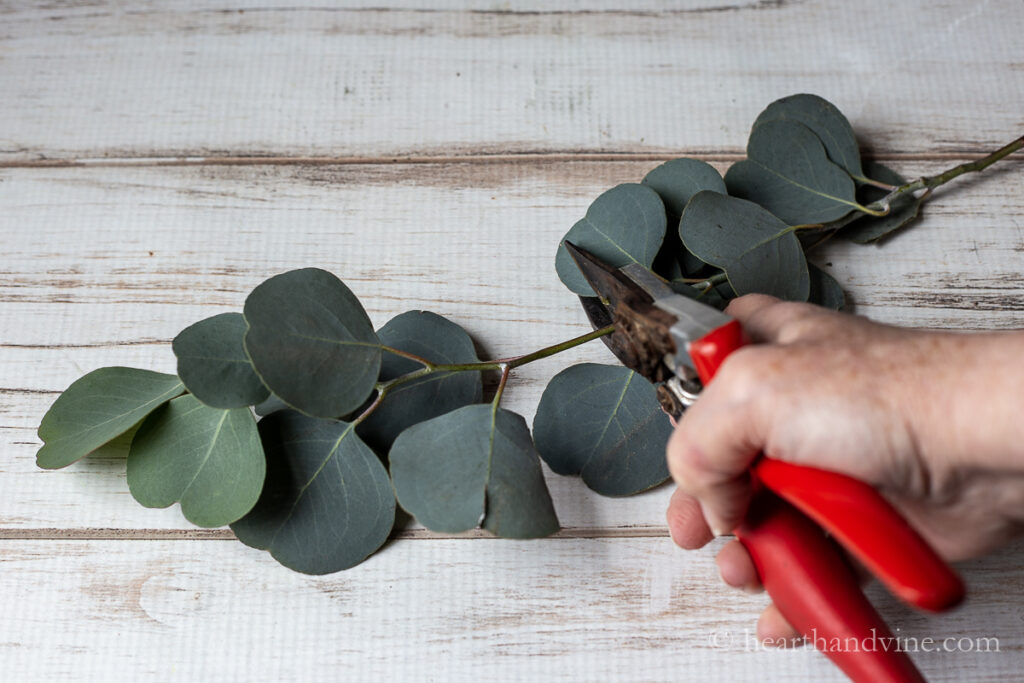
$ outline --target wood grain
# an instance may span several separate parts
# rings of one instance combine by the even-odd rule
[[[845,679],[814,650],[765,651],[754,644],[754,620],[766,598],[722,590],[712,559],[717,545],[693,554],[676,549],[667,539],[555,539],[531,542],[446,540],[396,541],[364,565],[329,577],[309,577],[286,571],[260,551],[218,541],[0,541],[7,610],[18,617],[0,621],[0,663],[8,680],[244,680],[256,683],[286,680],[339,680],[459,681],[504,680],[584,681],[589,680],[654,681],[704,680],[824,682]],[[966,566],[972,601],[952,614],[934,618],[906,610],[874,586],[869,594],[900,637],[913,649],[913,639],[934,638],[936,645],[989,650],[980,652],[911,652],[931,681],[1001,681],[1017,677],[1022,659],[1020,560],[1022,545]]]
[[[176,365],[168,343],[179,330],[209,314],[240,309],[249,290],[268,276],[289,268],[315,264],[335,272],[355,290],[378,325],[402,311],[419,307],[436,311],[465,326],[479,343],[482,357],[503,357],[538,349],[589,329],[576,300],[557,280],[553,266],[554,246],[596,195],[617,183],[639,180],[656,162],[536,162],[528,163],[381,164],[330,166],[220,166],[11,169],[0,173],[0,234],[7,235],[0,284],[0,445],[0,475],[8,493],[0,498],[0,527],[7,529],[188,529],[177,509],[144,510],[127,495],[122,462],[89,459],[60,472],[39,471],[34,464],[39,419],[61,390],[86,371],[107,365],[128,365],[172,373]],[[830,243],[816,258],[844,284],[858,312],[891,323],[950,328],[1016,328],[1024,326],[1024,275],[1019,264],[1024,247],[1024,174],[1019,160],[976,181],[965,180],[932,200],[921,223],[880,247]],[[668,487],[628,499],[604,499],[588,491],[578,479],[551,475],[549,482],[562,523],[571,532],[643,533],[662,528]],[[559,369],[578,361],[615,362],[599,342],[520,369],[506,395],[506,405],[531,420],[544,385]],[[942,167],[935,162],[900,162],[903,172],[930,173]]]
[[[841,680],[822,656],[809,650],[764,653],[753,644],[753,623],[764,597],[735,594],[720,583],[712,558],[720,542],[693,554],[674,549],[662,521],[669,487],[627,499],[601,499],[572,477],[547,476],[564,530],[542,542],[503,542],[475,532],[448,539],[413,525],[362,566],[328,577],[303,577],[233,540],[229,530],[196,530],[176,509],[144,510],[128,496],[122,460],[89,459],[56,473],[34,467],[39,419],[61,390],[91,368],[118,364],[174,371],[169,342],[181,328],[207,315],[240,308],[249,289],[277,271],[316,264],[345,278],[379,324],[403,310],[428,307],[467,327],[486,358],[522,353],[585,331],[580,307],[553,275],[553,246],[600,192],[620,182],[635,182],[661,159],[695,154],[724,167],[741,157],[750,124],[768,101],[802,90],[827,96],[848,115],[869,152],[910,175],[939,170],[1016,138],[1024,127],[1024,17],[1018,0],[857,3],[816,0],[526,0],[512,4],[490,0],[256,0],[240,3],[77,0],[0,0],[0,568],[0,598],[11,616],[0,622],[0,672],[11,681],[339,680],[474,681]],[[814,256],[846,287],[857,312],[892,323],[960,329],[1024,327],[1024,162],[1017,159],[935,197],[920,225],[877,248],[830,242]],[[930,680],[1012,680],[1023,666],[1021,543],[963,567],[971,600],[955,613],[933,619],[909,612],[873,586],[870,594],[901,637],[999,638],[999,652],[914,653]],[[522,368],[506,394],[506,406],[530,418],[548,378],[571,361],[613,362],[601,344]]]
[[[456,156],[519,153],[737,153],[743,149],[751,121],[769,101],[796,92],[816,92],[838,104],[872,148],[889,153],[974,152],[991,149],[1016,137],[1024,126],[1024,19],[1018,0],[863,3],[812,1],[703,0],[584,4],[574,1],[517,3],[322,2],[263,0],[241,4],[188,1],[171,3],[3,2],[0,29],[0,161],[20,163],[85,158]]]

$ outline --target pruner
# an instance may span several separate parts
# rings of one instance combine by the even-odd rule
[[[856,479],[830,471],[787,463],[760,455],[749,470],[754,492],[745,520],[734,532],[750,553],[764,587],[786,620],[855,681],[921,681],[925,680],[861,590],[859,580],[840,547],[867,568],[897,597],[914,607],[939,612],[957,605],[965,597],[962,580],[874,488]],[[712,379],[728,355],[748,342],[740,323],[717,309],[675,292],[641,265],[613,268],[589,252],[566,241],[565,246],[598,297],[582,299],[589,319],[597,329],[614,323],[615,332],[603,338],[620,362],[658,384],[659,398],[665,411],[677,418]]]

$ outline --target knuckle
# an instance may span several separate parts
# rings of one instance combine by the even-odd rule
[[[778,355],[772,347],[764,345],[760,346],[746,346],[731,354],[723,364],[714,382],[715,394],[726,399],[733,404],[750,400],[758,395],[766,379],[779,365]]]
[[[808,304],[792,302],[784,302],[779,304],[778,314],[782,322],[778,325],[777,344],[789,344],[806,339],[820,332],[828,319],[828,314]]]

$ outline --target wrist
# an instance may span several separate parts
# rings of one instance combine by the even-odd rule
[[[913,340],[908,346],[909,358],[904,360],[905,370],[896,393],[922,461],[936,474],[982,468],[1024,471],[1024,416],[1019,408],[1024,391],[1024,332],[966,333],[944,332],[915,332]]]

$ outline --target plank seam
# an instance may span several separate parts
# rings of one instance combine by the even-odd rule
[[[46,528],[0,529],[0,541],[45,540],[61,541],[78,540],[88,541],[103,540],[197,540],[232,541],[238,539],[230,529],[127,529],[94,527],[66,529],[51,527]],[[667,526],[646,526],[610,527],[583,527],[562,529],[549,537],[557,539],[643,538],[668,537]],[[483,530],[478,529],[456,534],[449,534],[434,532],[427,529],[406,529],[393,533],[390,538],[401,540],[438,540],[501,539]]]
[[[192,156],[70,158],[55,158],[8,160],[0,160],[0,169],[186,166],[294,166],[473,164],[503,164],[549,162],[571,162],[596,163],[650,161],[665,161],[684,156],[711,162],[735,162],[746,158],[742,152],[680,150],[675,152],[649,153],[563,152],[531,152],[504,154],[431,155],[345,156]],[[956,161],[986,155],[991,150],[963,150],[950,152],[920,153],[891,153],[874,156],[864,156],[865,160],[895,161]]]

